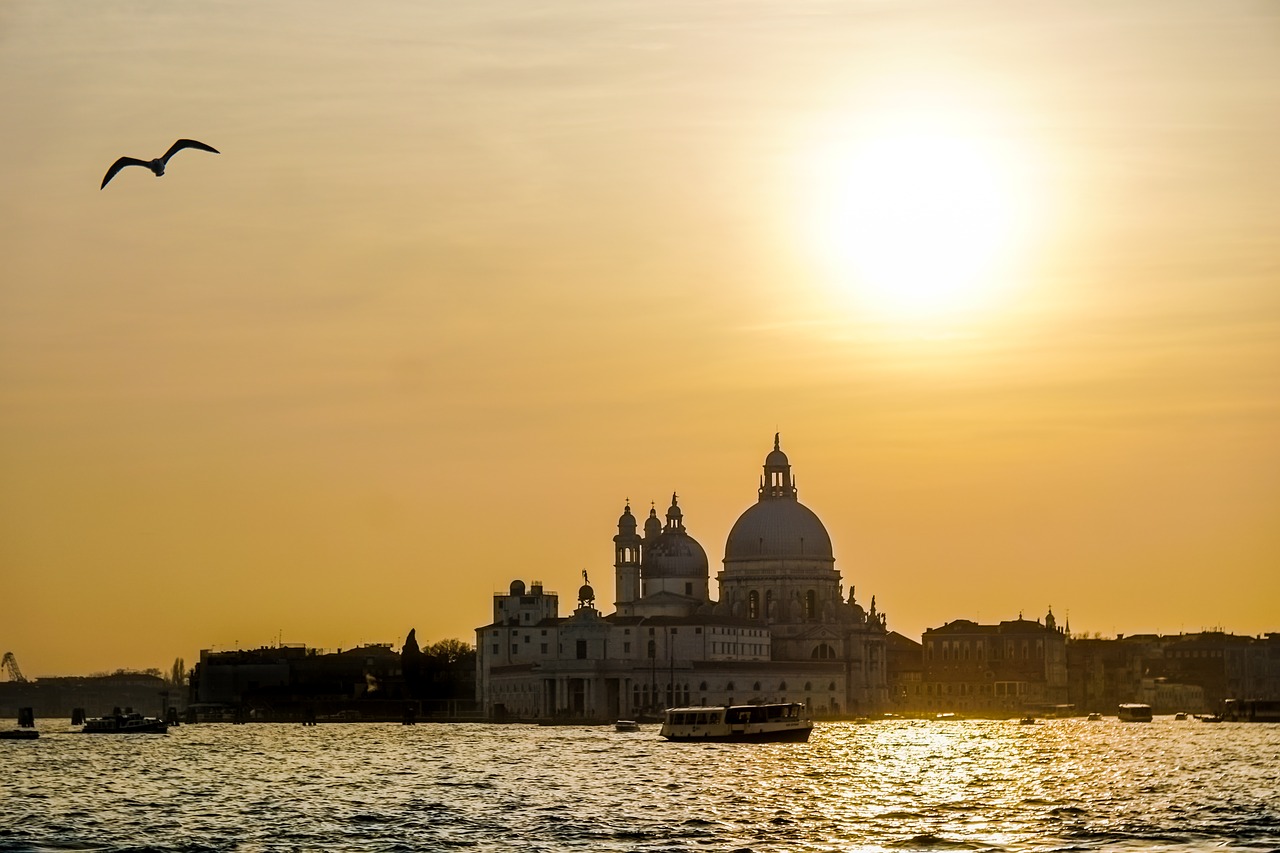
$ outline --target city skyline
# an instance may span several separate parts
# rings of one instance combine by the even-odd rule
[[[754,501],[760,461],[779,430],[803,501],[828,525],[842,581],[909,637],[958,617],[987,622],[1052,611],[1078,634],[1280,630],[1280,291],[1280,191],[1279,12],[1239,0],[1008,8],[1007,4],[675,3],[486,0],[457,8],[392,1],[375,14],[342,4],[194,3],[141,13],[123,5],[15,0],[0,10],[0,186],[0,578],[0,642],[29,676],[167,666],[202,649],[300,642],[321,647],[469,637],[513,576],[573,597],[583,569],[611,593],[613,528],[627,498],[639,515],[679,494],[688,527],[718,569],[732,521]],[[129,168],[99,186],[120,154],[151,155],[186,137],[221,153],[181,153],[163,178]]]

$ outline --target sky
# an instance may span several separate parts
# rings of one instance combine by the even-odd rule
[[[571,611],[585,569],[607,613],[613,600],[612,539],[623,504],[663,514],[673,492],[717,573],[731,524],[751,503],[775,431],[791,460],[801,499],[828,526],[843,581],[908,637],[961,617],[987,623],[1052,611],[1077,634],[1280,631],[1280,6],[1261,0],[1030,3],[861,0],[477,0],[446,2],[6,0],[0,7],[0,648],[14,653],[28,677],[192,664],[200,652],[297,642],[321,648],[473,637],[513,578],[542,581]],[[98,189],[116,157],[157,158],[177,138],[199,139],[222,152],[180,151],[162,178],[132,166]]]

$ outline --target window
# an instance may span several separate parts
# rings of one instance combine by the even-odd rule
[[[812,620],[816,618],[816,593],[813,589],[806,592],[805,601],[805,619]]]
[[[541,643],[540,650],[541,654],[547,654],[548,648],[548,643]]]
[[[514,644],[512,644],[511,648],[511,652],[513,655],[518,653],[518,645]]]
[[[685,582],[685,594],[689,596],[693,596],[693,586],[692,582]]]
[[[586,659],[587,655],[587,640],[576,640],[576,659]]]
[[[649,640],[647,646],[647,657],[652,659],[656,657],[656,644],[654,640]]]
[[[500,648],[498,644],[494,644],[492,647],[492,654],[497,655],[500,653]]]
[[[748,618],[752,619],[756,619],[760,618],[759,605],[759,595],[758,591],[752,590],[748,595]]]
[[[623,653],[630,653],[631,649],[631,645],[630,642],[623,642]]]
[[[755,691],[760,691],[761,689],[761,683],[757,681],[753,683],[753,688],[751,688]]]
[[[531,642],[531,635],[526,635],[523,639],[523,640],[526,644]]]
[[[702,628],[700,627],[696,627],[695,630],[695,634],[702,634]]]
[[[829,645],[825,643],[821,643],[812,652],[811,657],[815,659],[834,659],[836,656],[834,649]]]

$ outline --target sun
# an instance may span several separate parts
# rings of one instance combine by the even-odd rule
[[[1025,200],[1020,179],[1020,158],[991,134],[982,132],[971,119],[944,110],[912,112],[895,111],[849,130],[830,134],[823,144],[806,158],[811,190],[809,232],[833,286],[879,316],[897,320],[948,317],[985,308],[1001,289],[1024,236]]]

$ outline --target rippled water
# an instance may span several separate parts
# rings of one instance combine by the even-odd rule
[[[37,741],[0,741],[0,851],[92,850],[96,851],[491,850],[715,851],[1118,850],[1280,850],[1280,726],[1158,721],[1151,724],[1065,720],[1026,725],[982,721],[819,723],[809,744],[745,745],[674,745],[659,739],[655,725],[627,735],[608,728],[475,725],[212,725],[182,726],[165,735],[89,736],[46,721]]]

